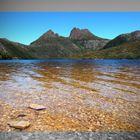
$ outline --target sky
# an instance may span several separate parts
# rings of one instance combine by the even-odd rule
[[[136,30],[140,30],[140,12],[0,12],[0,38],[6,38],[12,41],[19,42],[25,44],[29,44],[38,38],[44,33],[48,31],[50,29],[62,36],[66,36],[65,37],[69,36],[71,30],[75,27],[82,29],[88,28],[86,29],[88,29],[94,34],[100,37],[111,39],[112,39],[119,35],[119,34],[131,32]]]

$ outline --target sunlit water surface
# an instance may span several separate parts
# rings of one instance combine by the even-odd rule
[[[78,109],[87,108],[91,109],[94,108],[101,110],[104,112],[116,113],[116,116],[121,119],[127,119],[131,123],[135,125],[140,125],[140,118],[139,120],[140,112],[140,60],[83,60],[53,59],[49,60],[14,60],[0,61],[0,100],[5,102],[16,108],[23,108],[27,107],[31,103],[35,103],[40,104],[46,106],[48,111],[55,113],[64,113],[70,116],[76,117],[80,118],[77,111]]]

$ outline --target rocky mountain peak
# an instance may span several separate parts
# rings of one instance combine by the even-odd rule
[[[59,35],[58,34],[53,32],[52,30],[49,30],[46,32],[36,40],[30,44],[33,45],[33,44],[36,45],[42,44],[49,40],[56,39],[54,38],[59,38]]]
[[[51,29],[49,30],[40,37],[47,38],[55,38],[60,36],[56,33],[54,33]]]
[[[93,34],[87,29],[80,29],[75,27],[71,30],[69,38],[75,40],[80,40],[84,39],[88,40],[92,39],[96,39],[99,37],[97,37]]]

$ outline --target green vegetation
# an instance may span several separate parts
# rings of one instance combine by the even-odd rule
[[[6,52],[0,52],[0,59],[12,59],[12,57]]]
[[[38,42],[34,44],[32,44],[29,48],[29,50],[30,52],[35,54],[35,57],[40,58],[59,58],[68,57],[80,51],[80,48],[79,48],[68,39],[66,38],[61,37],[57,38],[49,38],[46,42],[46,40],[41,41],[43,42]]]
[[[29,45],[29,46],[14,42],[10,41],[6,39],[0,39],[0,59],[35,59],[56,58],[80,58],[105,59],[140,59],[140,31],[136,31],[128,34],[123,34],[118,36],[114,39],[109,41],[110,40],[99,38],[94,35],[87,30],[81,30],[76,28],[75,27],[71,33],[70,37],[62,37],[50,30],[44,34],[36,40]],[[85,38],[85,36],[87,37],[89,38]]]
[[[73,56],[73,58],[88,58],[103,59],[140,59],[140,41],[136,41],[134,42],[126,43],[121,45],[105,49],[98,50],[96,51],[89,51],[89,52],[78,55]]]
[[[10,42],[10,41],[4,39],[0,39],[0,41],[3,45],[4,47],[5,45],[5,51],[0,52],[0,54],[3,60],[4,59],[11,59],[15,58],[18,59],[16,58],[21,59],[28,59],[33,58],[33,56],[28,50],[27,46],[22,45],[22,44]]]

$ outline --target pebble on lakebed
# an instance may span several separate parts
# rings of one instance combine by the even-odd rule
[[[29,108],[36,110],[45,110],[47,108],[45,106],[36,104],[30,104]]]
[[[12,121],[8,122],[9,126],[17,129],[24,129],[30,126],[30,122],[28,121]]]

